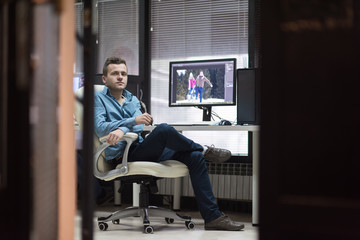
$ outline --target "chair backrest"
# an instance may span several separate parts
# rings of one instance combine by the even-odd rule
[[[83,102],[82,104],[84,88],[83,87],[78,89],[75,93],[76,98],[75,105],[75,111],[74,116],[75,114],[75,119],[77,122],[79,126],[80,130],[83,130]],[[105,172],[109,171],[114,168],[114,166],[108,163],[105,159],[105,154],[103,153],[98,159],[96,164],[99,171],[101,172]],[[96,149],[100,144],[99,138],[94,133],[94,149]],[[104,86],[105,85],[94,85],[94,92],[98,92],[103,90]]]

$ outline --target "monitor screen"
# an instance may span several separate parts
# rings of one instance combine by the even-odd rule
[[[78,90],[80,88],[84,86],[84,75],[82,74],[74,74],[73,79],[73,90],[74,92]]]
[[[259,73],[258,69],[251,68],[253,69],[237,69],[237,125],[252,124],[260,124],[260,98],[259,79]]]
[[[205,106],[209,107],[213,106],[230,105],[236,105],[236,61],[235,57],[230,59],[220,59],[206,60],[170,62],[169,81],[169,107],[190,106]]]

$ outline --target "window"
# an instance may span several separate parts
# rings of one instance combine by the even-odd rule
[[[74,72],[76,74],[81,74],[84,72],[83,69],[83,45],[80,40],[81,38],[82,40],[84,32],[83,27],[83,14],[84,10],[83,3],[80,3],[80,2],[75,4],[75,25],[76,35],[77,37],[75,49],[76,49],[75,57]]]
[[[96,6],[97,18],[97,25],[98,30],[97,41],[98,46],[97,53],[97,73],[102,73],[102,67],[107,57],[114,56],[118,56],[124,58],[127,62],[130,75],[139,75],[139,18],[138,14],[139,4],[137,0],[99,0]],[[76,29],[79,36],[83,36],[83,2],[75,3],[76,13]],[[76,51],[76,62],[74,68],[75,73],[83,73],[83,63],[82,58],[83,48],[81,43],[77,40]]]
[[[118,56],[124,58],[127,63],[129,71],[128,74],[133,75],[139,75],[139,34],[138,5],[138,1],[134,0],[115,0],[111,1],[107,0],[98,1],[98,8],[99,30],[98,42],[99,46],[98,51],[98,72],[102,74],[102,67],[106,59],[111,56]]]
[[[237,58],[237,68],[248,68],[248,0],[224,0],[220,1],[196,0],[175,0],[167,1],[151,0],[151,108],[151,112],[156,122],[163,122],[190,121],[195,118],[202,121],[202,110],[188,107],[180,108],[168,108],[169,80],[169,61],[195,60],[225,58]],[[232,135],[227,133],[227,137],[230,141],[219,138],[218,133],[211,136],[207,133],[185,133],[183,134],[203,144],[214,144],[218,147],[229,148],[234,154],[247,155],[248,149],[247,132]],[[236,106],[213,107],[213,112],[217,113],[220,117],[235,122],[236,120]]]

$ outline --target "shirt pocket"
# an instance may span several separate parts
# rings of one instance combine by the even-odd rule
[[[127,102],[126,107],[124,107],[124,112],[126,113],[127,117],[133,117],[137,111],[138,109],[138,104],[135,102]]]

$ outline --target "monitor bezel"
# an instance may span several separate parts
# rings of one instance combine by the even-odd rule
[[[226,106],[235,106],[237,102],[236,97],[236,91],[237,81],[236,76],[237,68],[236,64],[237,60],[236,58],[220,58],[218,59],[210,59],[194,60],[174,61],[170,61],[169,64],[169,87],[168,106],[171,107],[207,107]],[[171,100],[172,82],[173,78],[172,71],[173,65],[178,64],[205,63],[203,64],[214,62],[230,62],[228,61],[232,61],[234,65],[233,68],[233,99],[232,103],[227,102],[225,103],[212,103],[208,104],[204,103],[200,103],[178,104],[173,104]]]

